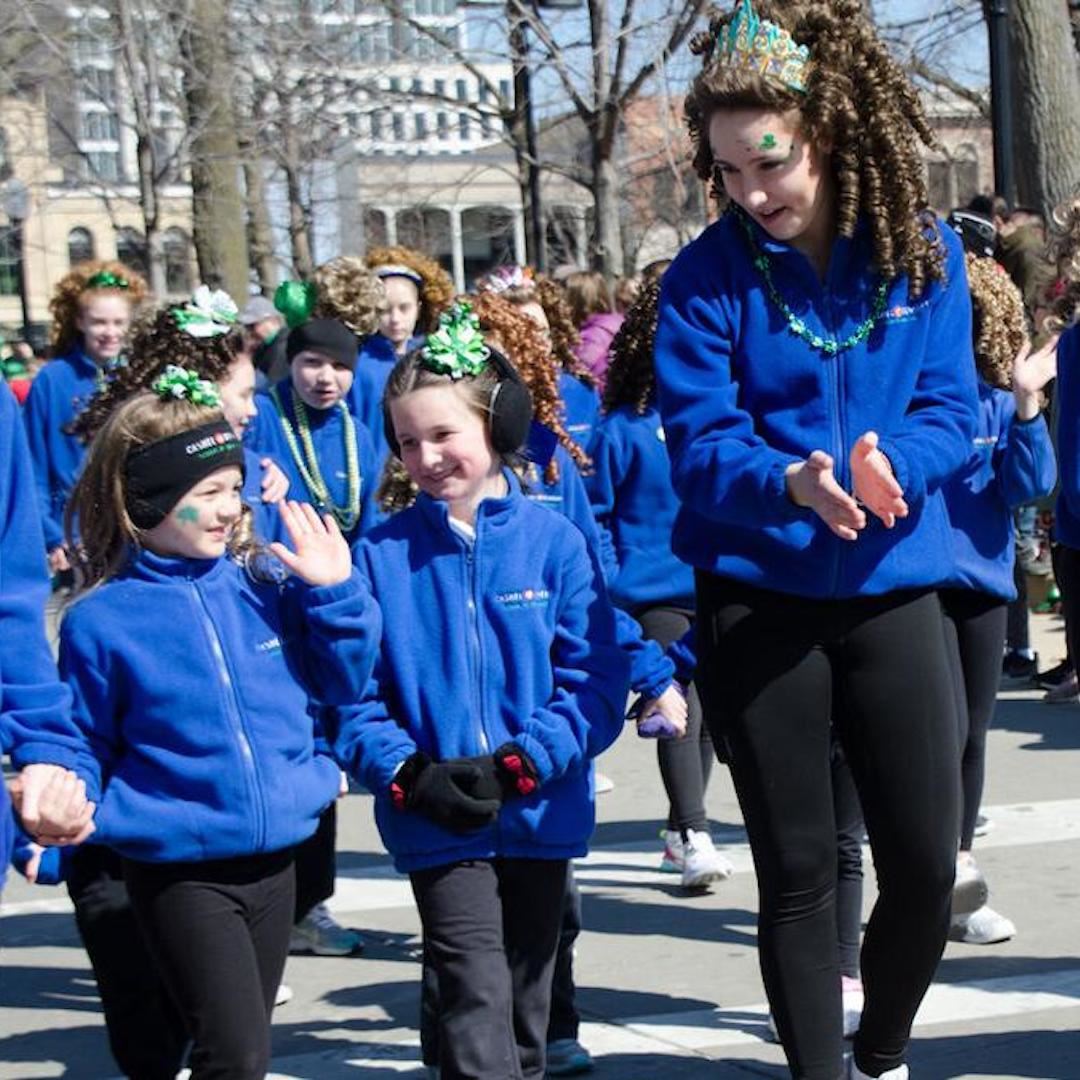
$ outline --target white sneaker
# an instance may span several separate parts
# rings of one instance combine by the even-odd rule
[[[660,831],[661,838],[665,840],[665,847],[660,866],[660,871],[664,873],[683,873],[685,861],[684,846],[681,834],[678,830],[665,830]]]
[[[290,940],[290,954],[313,954],[319,956],[344,956],[357,955],[363,951],[364,943],[360,934],[342,927],[334,920],[325,904],[320,902],[292,929]]]
[[[597,771],[594,777],[594,790],[597,795],[610,792],[615,789],[615,782],[608,776]]]
[[[848,1039],[853,1038],[858,1030],[865,1001],[864,990],[861,980],[847,976],[841,976],[843,1023],[843,1038]]]
[[[690,889],[701,889],[716,881],[727,879],[733,872],[733,865],[715,849],[711,836],[707,832],[689,830],[684,845],[684,864],[682,872],[682,887]]]
[[[275,995],[274,1006],[276,1007],[284,1005],[293,999],[294,993],[291,987],[282,982],[278,987]]]
[[[954,918],[974,912],[986,904],[989,894],[987,882],[975,862],[971,858],[958,859],[952,897],[952,914]]]
[[[1010,939],[1016,935],[1016,925],[1010,920],[985,904],[969,914],[954,916],[949,931],[949,940],[968,944],[985,945],[999,943]]]
[[[853,1054],[848,1060],[849,1065],[848,1080],[909,1080],[909,1071],[906,1064],[902,1064],[881,1074],[876,1078],[864,1073],[857,1067]]]

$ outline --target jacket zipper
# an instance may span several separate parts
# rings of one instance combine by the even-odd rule
[[[469,619],[470,644],[472,652],[474,692],[478,707],[478,726],[477,733],[480,752],[485,754],[490,752],[490,745],[485,726],[482,669],[483,656],[479,624],[476,583],[477,577],[475,547],[479,536],[466,551],[466,560],[468,576],[468,585],[467,608]]]
[[[255,820],[254,851],[261,852],[265,845],[265,802],[255,762],[250,739],[236,695],[235,687],[228,670],[223,649],[204,597],[195,583],[190,583],[197,600],[204,627],[217,667],[223,690],[226,707],[240,751],[251,788],[255,796]]]

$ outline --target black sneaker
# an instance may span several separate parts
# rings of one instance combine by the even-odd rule
[[[1004,657],[1002,667],[1002,674],[1004,678],[1015,680],[1034,681],[1037,675],[1038,663],[1037,654],[1027,657],[1014,650],[1009,650]]]
[[[1067,679],[1072,672],[1072,666],[1068,660],[1063,660],[1047,671],[1036,676],[1036,682],[1042,689],[1051,689],[1057,687]]]

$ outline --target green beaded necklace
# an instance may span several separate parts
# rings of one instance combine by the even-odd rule
[[[885,313],[889,286],[888,280],[881,280],[876,289],[871,314],[858,325],[853,333],[841,340],[831,337],[824,337],[812,331],[801,318],[796,315],[780,294],[773,280],[771,261],[767,253],[759,248],[749,220],[740,212],[738,218],[746,234],[754,265],[762,275],[769,299],[786,318],[789,331],[814,348],[830,358],[850,349],[866,340],[875,326]]]
[[[338,402],[336,406],[342,413],[347,475],[347,502],[344,507],[334,504],[320,469],[311,435],[306,405],[294,390],[292,397],[300,439],[298,443],[276,387],[271,390],[271,397],[277,411],[288,447],[304,482],[320,511],[329,511],[345,533],[349,532],[359,520],[361,483],[354,420],[344,402]]]

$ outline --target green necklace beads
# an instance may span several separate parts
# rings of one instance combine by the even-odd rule
[[[305,404],[294,390],[292,397],[300,439],[299,444],[287,416],[276,386],[271,392],[271,397],[277,411],[288,447],[304,482],[318,509],[323,512],[329,511],[338,523],[344,533],[348,533],[358,522],[360,515],[360,499],[361,485],[354,419],[343,401],[334,406],[342,412],[347,478],[346,506],[338,506],[332,501],[328,487],[321,473],[311,435],[310,424]]]
[[[812,331],[803,320],[796,315],[781,295],[773,280],[771,260],[767,254],[759,248],[750,223],[742,213],[737,217],[746,234],[755,268],[761,273],[770,302],[784,315],[790,332],[827,357],[833,357],[865,341],[885,313],[889,286],[888,281],[882,280],[876,288],[871,314],[858,325],[851,335],[841,340],[831,337],[824,337]]]

